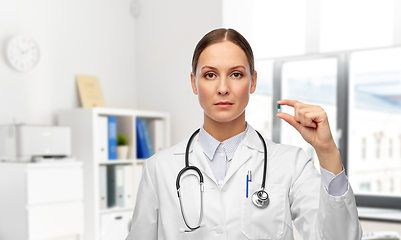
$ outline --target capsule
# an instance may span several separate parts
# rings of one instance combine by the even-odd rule
[[[277,112],[280,113],[282,112],[281,105],[279,104],[277,104]]]

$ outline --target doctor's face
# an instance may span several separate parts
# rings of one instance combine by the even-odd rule
[[[252,75],[248,60],[243,50],[235,44],[229,41],[222,42],[213,44],[205,48],[200,55],[196,70],[196,75],[191,72],[191,79],[193,92],[198,95],[200,104],[204,111],[206,117],[218,122],[229,122],[234,120],[243,114],[248,103],[250,94],[254,92],[256,87],[256,71]]]

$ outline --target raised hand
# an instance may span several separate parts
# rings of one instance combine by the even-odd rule
[[[305,104],[296,100],[289,100],[287,99],[278,101],[277,104],[290,106],[294,108],[294,117],[286,113],[278,113],[276,116],[284,120],[295,128],[302,136],[305,140],[313,146],[318,156],[321,166],[332,173],[337,174],[341,172],[342,170],[341,156],[336,146],[331,133],[327,115],[323,108],[317,105],[311,105]]]

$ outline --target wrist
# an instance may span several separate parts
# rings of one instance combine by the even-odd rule
[[[327,150],[322,151],[322,150],[315,149],[321,166],[328,171],[332,172],[333,174],[338,175],[343,169],[343,167],[339,150],[335,147]]]

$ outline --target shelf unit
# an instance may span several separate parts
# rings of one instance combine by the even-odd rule
[[[84,182],[84,240],[106,240],[111,235],[116,239],[123,239],[126,237],[110,234],[112,230],[106,229],[107,225],[113,228],[112,223],[106,221],[108,214],[112,217],[120,214],[119,219],[131,219],[133,211],[133,207],[116,207],[101,209],[100,204],[100,166],[125,165],[129,165],[133,166],[132,170],[133,188],[133,193],[131,206],[135,206],[136,194],[141,175],[143,164],[146,160],[136,158],[137,154],[136,143],[136,117],[146,121],[147,125],[152,126],[152,121],[157,121],[162,130],[157,132],[153,129],[149,129],[151,140],[162,144],[162,148],[166,148],[170,146],[170,117],[168,113],[151,111],[139,110],[104,108],[81,108],[61,111],[57,115],[58,121],[58,125],[71,127],[72,145],[72,152],[75,156],[77,160],[83,162]],[[129,153],[128,159],[106,160],[100,161],[101,157],[100,145],[99,120],[100,116],[115,116],[117,119],[117,132],[122,133],[127,135],[129,139]],[[128,226],[124,225],[124,231],[119,231],[123,236],[128,230]]]

